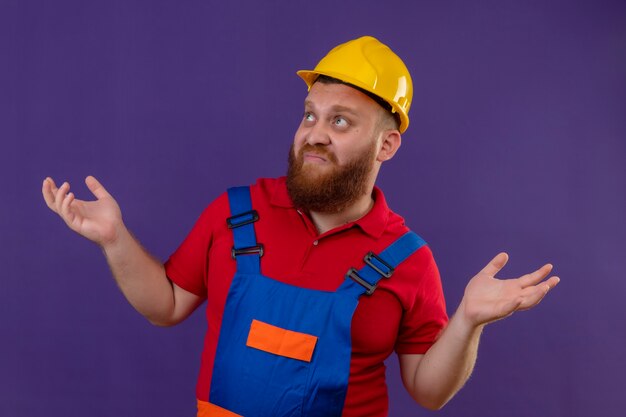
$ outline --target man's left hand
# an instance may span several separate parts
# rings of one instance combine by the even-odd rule
[[[507,317],[515,312],[532,308],[540,302],[547,293],[559,283],[560,279],[556,275],[544,280],[552,270],[552,264],[547,264],[533,272],[514,279],[503,280],[495,278],[496,274],[504,267],[508,260],[508,254],[500,253],[494,258],[475,276],[471,280],[466,287],[464,296],[458,311],[471,326],[480,326]]]

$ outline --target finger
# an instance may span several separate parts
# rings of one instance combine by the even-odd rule
[[[556,276],[554,276],[549,279],[550,280],[545,281],[545,284],[548,285],[549,290],[550,290],[557,286],[560,282],[560,278]]]
[[[42,187],[42,193],[45,201],[48,207],[54,211],[55,210],[54,203],[55,197],[55,193],[57,190],[56,186],[51,178],[47,177],[43,182]]]
[[[553,265],[547,264],[533,272],[525,275],[519,278],[520,286],[525,287],[535,285],[543,280],[553,269]]]
[[[64,198],[61,208],[61,212],[62,216],[69,226],[71,226],[74,219],[75,215],[71,210],[70,207],[75,198],[74,194],[70,192]]]
[[[99,199],[106,197],[110,197],[110,195],[104,187],[94,176],[89,176],[85,178],[85,183],[96,198]]]
[[[529,309],[533,307],[539,303],[547,294],[550,290],[556,286],[560,281],[559,277],[554,276],[542,283],[533,287],[529,287],[524,290],[526,293],[521,304],[519,305],[518,310],[524,310]]]
[[[488,275],[494,276],[505,266],[508,261],[508,254],[502,252],[492,259],[480,272]]]
[[[63,200],[64,200],[66,195],[69,190],[70,186],[68,182],[64,182],[56,191],[54,200],[55,210],[58,214],[61,214],[62,209],[61,211]]]

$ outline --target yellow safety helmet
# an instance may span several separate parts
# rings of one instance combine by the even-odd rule
[[[364,36],[335,47],[318,63],[314,70],[301,70],[296,73],[306,82],[309,90],[319,75],[325,75],[353,85],[371,93],[389,103],[392,113],[398,113],[400,120],[399,132],[403,133],[407,128],[409,124],[408,112],[412,101],[413,89],[412,81],[409,71],[403,62],[390,48],[371,36]]]

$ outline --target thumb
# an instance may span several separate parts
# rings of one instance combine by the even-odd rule
[[[87,176],[85,180],[86,185],[93,194],[97,199],[101,199],[107,197],[111,197],[110,195],[104,187],[95,177],[91,176]]]
[[[484,268],[483,268],[481,272],[490,276],[494,276],[505,266],[508,261],[508,254],[504,252],[497,254]]]

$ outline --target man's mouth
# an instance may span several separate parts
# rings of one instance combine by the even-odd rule
[[[306,151],[303,155],[303,160],[306,162],[321,163],[328,162],[327,158],[317,153],[307,152]]]

